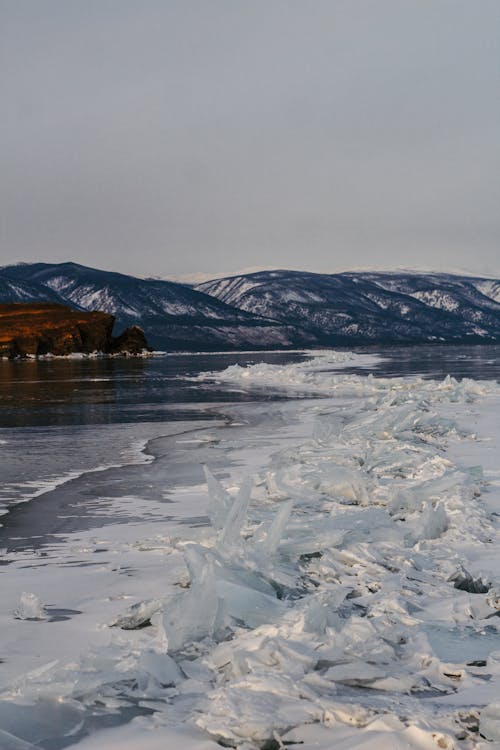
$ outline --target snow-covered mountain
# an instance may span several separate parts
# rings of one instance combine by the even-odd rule
[[[54,300],[90,311],[101,310],[115,315],[117,329],[139,324],[145,331],[149,342],[157,349],[180,350],[200,350],[287,347],[309,343],[310,337],[301,337],[295,329],[230,306],[217,299],[183,284],[155,279],[142,279],[118,273],[99,270],[72,263],[53,264],[37,263],[8,266],[0,269],[0,301]]]
[[[195,288],[243,310],[301,327],[318,338],[321,344],[454,342],[467,343],[500,341],[500,282],[496,280],[440,274],[392,273],[358,273],[320,274],[294,271],[276,270],[224,278],[202,283]]]
[[[42,284],[27,282],[17,278],[11,278],[4,276],[0,268],[0,302],[17,302],[46,301],[64,303],[64,300],[54,291],[46,287]]]
[[[158,279],[142,279],[118,273],[99,270],[72,263],[54,264],[37,263],[8,266],[0,269],[0,302],[37,300],[58,301],[87,310],[100,310],[114,314],[119,328],[137,324],[143,327],[152,347],[170,350],[213,350],[304,347],[345,345],[425,343],[483,343],[500,342],[500,280],[446,274],[354,272],[330,275],[286,270],[266,271],[212,280],[193,287],[175,282]]]

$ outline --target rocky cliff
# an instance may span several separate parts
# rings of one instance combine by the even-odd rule
[[[115,318],[111,314],[97,311],[93,312],[78,311],[57,303],[41,302],[39,303],[22,303],[0,304],[0,357],[11,358],[51,354],[60,356],[75,353],[90,353],[95,352],[108,353],[139,354],[149,348],[142,329],[135,326],[116,337],[111,336]]]

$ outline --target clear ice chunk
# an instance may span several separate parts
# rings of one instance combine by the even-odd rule
[[[43,620],[47,618],[47,612],[36,595],[28,592],[22,592],[20,599],[19,604],[14,611],[14,618],[22,620]]]
[[[209,499],[207,514],[213,528],[219,530],[223,528],[227,515],[232,503],[232,499],[228,492],[223,487],[210,470],[208,466],[204,465],[204,471],[208,489]]]
[[[131,630],[140,628],[150,624],[150,618],[162,608],[162,602],[158,599],[152,599],[136,603],[130,607],[114,621],[113,625],[119,627],[124,630]]]
[[[435,507],[430,503],[425,503],[423,512],[421,522],[417,530],[418,535],[425,539],[435,539],[442,535],[448,528],[448,520],[447,515],[442,503],[438,503]]]
[[[354,504],[367,505],[369,501],[366,478],[359,472],[343,466],[335,465],[327,468],[323,468],[316,478],[313,482],[313,487],[323,494],[336,497],[342,498]]]
[[[180,594],[172,598],[165,607],[162,620],[168,643],[168,651],[173,652],[179,650],[187,642],[198,641],[213,634],[218,610],[218,602],[213,562],[206,559],[196,548],[188,551],[188,566],[191,576],[191,585],[188,591]]]
[[[221,532],[220,539],[220,546],[224,548],[230,548],[240,543],[241,538],[241,532],[243,525],[246,521],[247,511],[250,500],[251,491],[253,486],[253,480],[249,477],[245,479],[240,488],[236,498],[228,512],[226,520]]]
[[[275,554],[283,534],[285,528],[289,520],[294,503],[293,499],[282,503],[274,518],[267,528],[261,531],[261,539],[256,546],[257,551],[269,556]]]
[[[224,625],[228,616],[239,625],[254,628],[266,623],[275,622],[284,612],[286,605],[276,598],[257,590],[226,580],[217,580],[217,591],[220,601],[220,608],[218,622],[220,626]]]
[[[138,664],[139,671],[154,679],[157,683],[163,687],[177,684],[183,678],[179,669],[176,663],[168,654],[164,654],[151,650],[146,650],[141,653]]]

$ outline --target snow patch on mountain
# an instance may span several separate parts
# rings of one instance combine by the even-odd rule
[[[428,306],[452,312],[456,311],[459,307],[459,303],[452,296],[437,289],[433,289],[431,290],[415,292],[409,295],[423,302]]]
[[[500,304],[500,281],[494,280],[479,280],[472,283],[478,291],[482,294]]]

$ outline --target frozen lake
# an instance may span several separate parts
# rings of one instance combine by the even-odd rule
[[[377,352],[259,353],[212,355],[172,355],[142,360],[52,360],[40,362],[0,362],[1,568],[3,599],[0,626],[0,748],[156,749],[180,745],[199,750],[226,745],[243,749],[280,747],[283,742],[303,748],[377,748],[492,747],[483,737],[500,742],[500,637],[498,414],[500,399],[500,347],[428,347]]]

